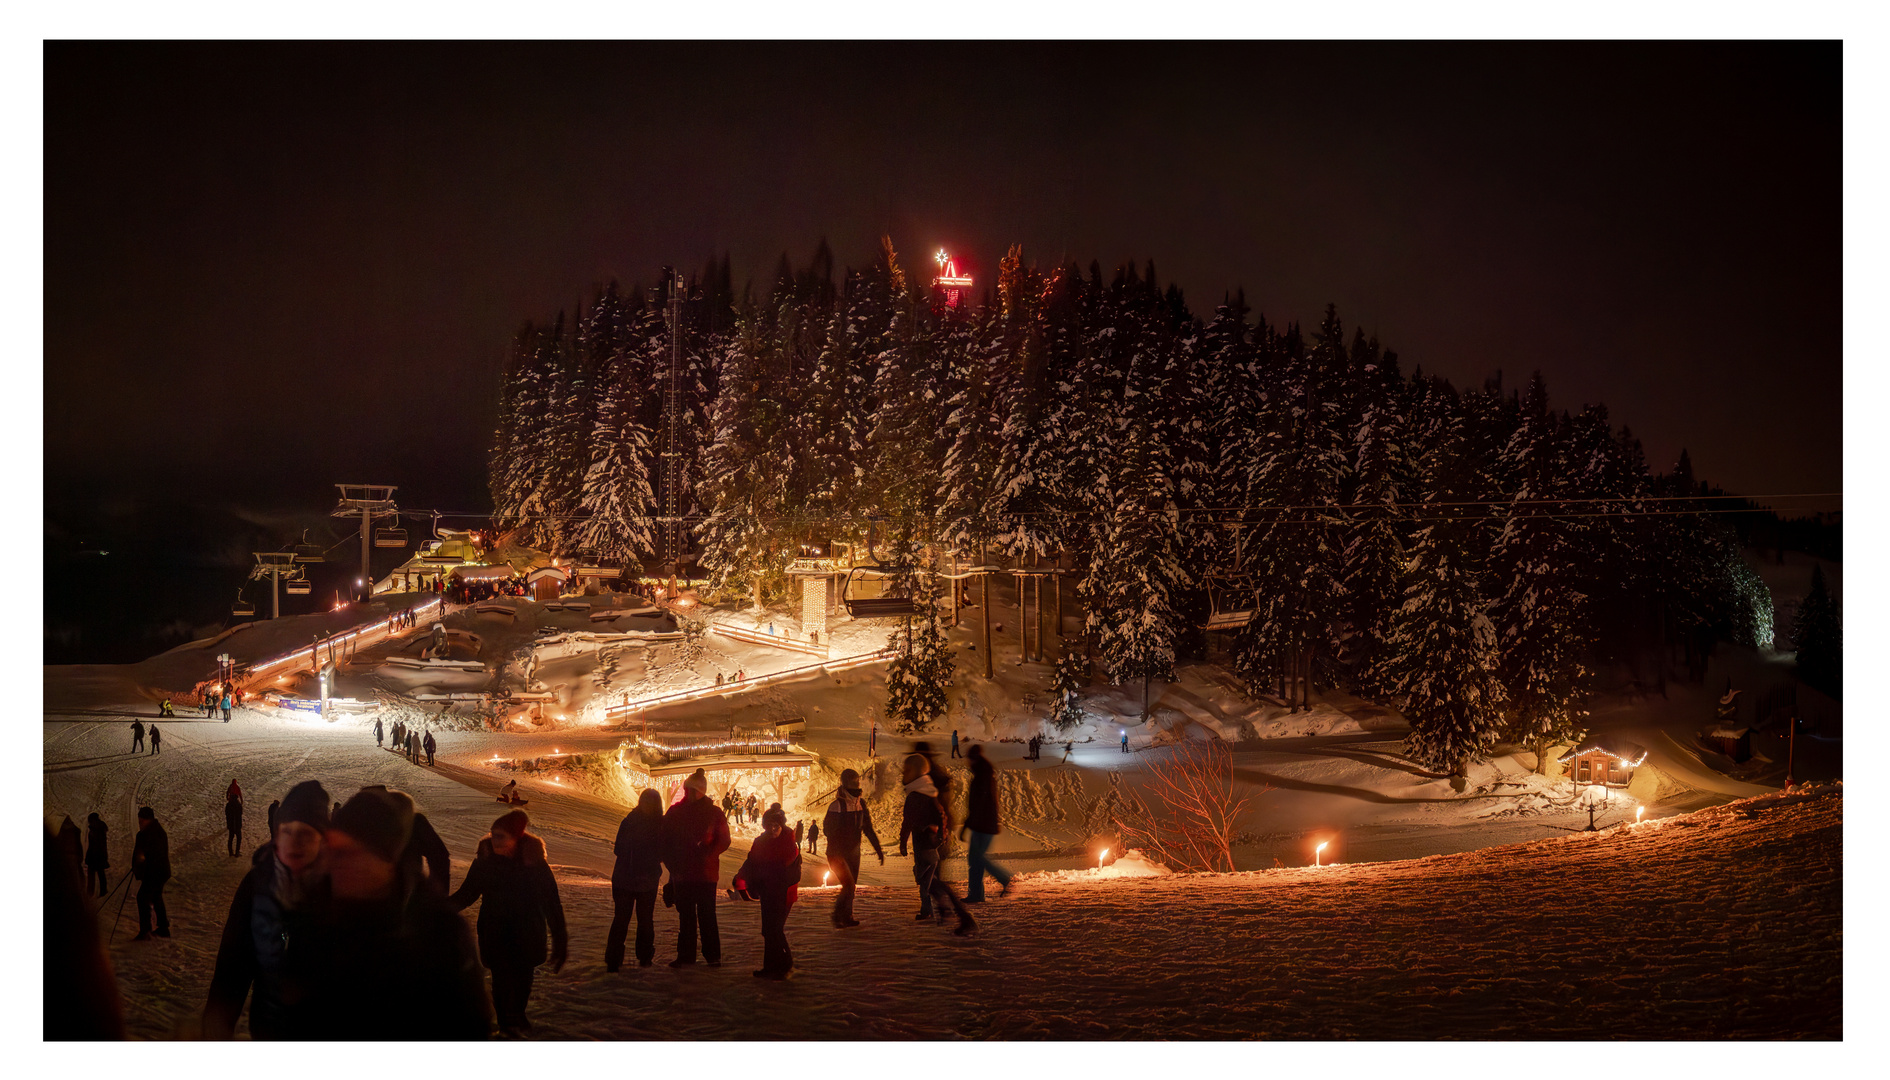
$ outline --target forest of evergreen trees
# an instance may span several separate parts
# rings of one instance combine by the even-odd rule
[[[1414,369],[1329,310],[1310,333],[1253,315],[1236,292],[1201,320],[1149,265],[1035,267],[1012,249],[980,303],[947,310],[924,271],[903,267],[889,241],[864,270],[838,272],[824,243],[805,268],[783,259],[765,296],[734,296],[726,258],[684,283],[684,480],[695,542],[716,587],[768,601],[785,598],[785,565],[810,541],[864,542],[870,526],[887,561],[1006,559],[1074,567],[1087,647],[1102,675],[1117,683],[1169,677],[1177,661],[1206,655],[1209,610],[1254,608],[1255,618],[1226,644],[1232,668],[1255,689],[1297,697],[1309,686],[1343,686],[1401,708],[1413,724],[1413,756],[1452,769],[1501,741],[1540,745],[1576,732],[1597,670],[1680,655],[1700,670],[1713,641],[1771,642],[1771,600],[1685,457],[1667,473],[1650,473],[1638,441],[1596,404],[1572,413],[1554,408],[1542,380],[1461,388]],[[608,287],[575,318],[521,329],[505,369],[490,475],[496,524],[540,547],[636,564],[652,558],[663,394],[671,357],[663,308],[678,276],[667,270],[652,293]],[[888,711],[919,728],[942,711],[952,665],[935,615],[910,628]],[[929,576],[914,573],[903,584],[917,595],[945,595]],[[1067,662],[1054,667],[1059,692],[1082,678]]]

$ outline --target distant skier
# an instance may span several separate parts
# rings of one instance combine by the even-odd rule
[[[140,720],[135,720],[130,726],[133,733],[133,742],[132,753],[138,753],[144,751],[145,727]]]
[[[433,766],[437,744],[433,734],[429,729],[424,736],[423,745],[427,766]]]
[[[382,722],[378,717],[374,722],[373,733],[376,740],[377,748],[383,746],[384,730]]]
[[[150,748],[150,755],[157,755],[160,751],[160,742],[161,736],[157,725],[155,723],[149,726]]]
[[[172,935],[162,892],[171,875],[171,866],[167,835],[156,819],[152,807],[144,806],[137,811],[138,834],[134,842],[132,873],[140,882],[136,897],[139,916],[140,931],[133,941],[148,941],[154,936],[168,938]],[[155,930],[151,919],[155,912]]]

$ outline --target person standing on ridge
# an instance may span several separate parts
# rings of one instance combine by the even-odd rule
[[[882,846],[862,797],[861,779],[857,770],[847,769],[841,773],[839,788],[824,817],[828,864],[841,889],[832,913],[835,928],[847,928],[860,925],[853,915],[853,903],[859,872],[862,836],[870,842],[881,867],[885,860]]]
[[[665,813],[661,835],[663,860],[670,874],[670,893],[679,912],[678,957],[669,966],[680,967],[695,963],[699,932],[702,956],[710,966],[720,966],[721,946],[716,912],[719,857],[731,844],[727,818],[707,796],[706,772],[699,768],[684,781],[684,798]]]
[[[152,807],[144,806],[137,811],[138,834],[135,838],[131,873],[141,882],[136,894],[140,931],[133,941],[149,941],[154,936],[168,938],[172,935],[162,892],[171,875],[171,867],[167,833],[156,820]],[[153,913],[156,921],[155,930],[152,924]]]

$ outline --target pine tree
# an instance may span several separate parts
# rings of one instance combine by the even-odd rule
[[[604,367],[597,422],[589,438],[594,458],[585,477],[579,509],[584,517],[575,539],[580,546],[606,560],[617,561],[634,573],[645,559],[655,558],[652,528],[656,507],[649,471],[651,434],[637,417],[643,387],[632,381],[628,349],[611,348]]]
[[[928,574],[914,574],[911,589],[919,613],[906,619],[893,642],[900,651],[887,670],[888,694],[884,712],[900,734],[921,734],[946,712],[954,664],[938,610],[936,578]],[[910,557],[911,545],[895,545]]]
[[[1093,564],[1078,588],[1087,612],[1087,631],[1096,642],[1099,657],[1112,682],[1121,685],[1136,679],[1143,681],[1146,710],[1148,682],[1172,678],[1179,618],[1175,606],[1176,595],[1185,579],[1178,551],[1171,481],[1163,446],[1147,438],[1146,427],[1132,430],[1123,448],[1120,472],[1109,494],[1112,505],[1096,547]]]
[[[1419,531],[1404,582],[1404,602],[1392,619],[1388,647],[1374,682],[1402,700],[1402,711],[1412,726],[1406,749],[1415,760],[1460,775],[1467,763],[1487,752],[1499,736],[1507,700],[1498,671],[1499,654],[1495,628],[1477,584],[1477,571],[1463,551],[1466,529],[1441,522]]]
[[[1081,723],[1085,715],[1080,702],[1080,691],[1089,684],[1090,662],[1078,652],[1066,651],[1058,659],[1053,669],[1050,690],[1053,707],[1050,723],[1059,730],[1068,730]]]
[[[1814,566],[1809,592],[1798,608],[1792,634],[1799,676],[1805,683],[1841,700],[1842,684],[1841,617],[1835,600],[1829,593],[1821,566]]]

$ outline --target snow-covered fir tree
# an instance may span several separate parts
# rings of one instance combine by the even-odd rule
[[[1835,599],[1830,593],[1821,566],[1815,565],[1808,594],[1798,606],[1792,632],[1798,674],[1805,683],[1836,698],[1842,697],[1842,669],[1841,618]]]

